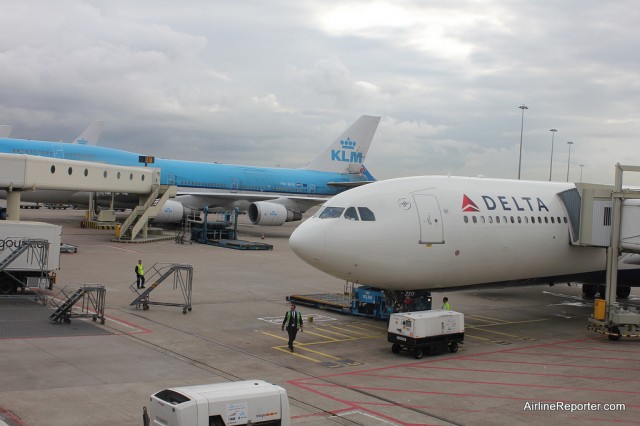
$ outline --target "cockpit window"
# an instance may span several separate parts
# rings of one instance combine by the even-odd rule
[[[358,211],[360,215],[361,220],[364,221],[376,221],[374,213],[368,208],[366,207],[358,207]]]
[[[340,217],[342,213],[345,209],[342,207],[327,207],[320,213],[319,218],[321,219],[332,218],[336,218]]]
[[[345,211],[344,216],[345,219],[354,220],[359,220],[359,218],[355,208],[354,207],[350,207]]]

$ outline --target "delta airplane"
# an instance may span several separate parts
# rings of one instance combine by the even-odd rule
[[[178,223],[186,216],[205,207],[214,210],[232,210],[236,208],[249,214],[250,221],[255,224],[270,226],[281,225],[286,222],[301,220],[302,214],[311,207],[346,189],[367,183],[375,180],[364,166],[364,161],[380,119],[376,116],[363,115],[311,162],[300,169],[271,168],[164,159],[156,158],[151,166],[161,169],[161,184],[178,185],[178,196],[164,205],[163,212],[155,218],[155,222]],[[62,158],[74,160],[98,162],[128,166],[141,166],[140,159],[146,157],[141,154],[87,144],[69,144],[0,138],[0,152]],[[21,194],[22,201],[87,204],[88,193],[40,190]],[[116,207],[132,207],[138,203],[137,197],[122,196],[118,198],[122,204],[116,203]]]
[[[576,217],[576,206],[570,202],[565,205],[562,195],[577,189],[573,183],[540,182],[440,176],[402,178],[380,181],[339,194],[329,200],[310,218],[297,227],[290,237],[290,247],[303,260],[321,271],[344,280],[393,292],[404,290],[443,290],[482,285],[502,286],[520,284],[582,282],[584,295],[593,296],[606,281],[606,248],[572,245],[571,217]],[[620,265],[618,280],[618,297],[629,297],[630,287],[640,284],[640,268],[636,265]]]

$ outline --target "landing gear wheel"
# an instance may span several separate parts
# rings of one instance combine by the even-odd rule
[[[620,298],[628,298],[630,294],[631,290],[631,288],[629,287],[622,287],[618,286],[616,290],[616,296]]]
[[[188,311],[191,312],[192,311],[192,307],[188,307]]]
[[[401,345],[394,343],[391,348],[392,353],[397,354],[401,351]]]
[[[92,321],[96,322],[97,320],[97,316],[95,315],[92,316]]]
[[[589,298],[593,298],[596,294],[598,290],[598,285],[590,284],[583,284],[582,286],[582,290],[583,296]]]
[[[424,354],[422,349],[416,349],[414,353],[414,357],[417,359],[421,359],[422,358]]]
[[[454,353],[458,351],[458,344],[457,342],[453,342],[449,345],[449,349],[451,353]]]
[[[187,312],[187,308],[183,308],[183,314],[186,314]]]
[[[609,340],[616,341],[620,339],[621,337],[621,333],[618,327],[617,326],[613,326],[609,328],[609,337],[608,335]]]
[[[103,317],[100,322],[102,326],[103,325],[105,324],[105,320]]]

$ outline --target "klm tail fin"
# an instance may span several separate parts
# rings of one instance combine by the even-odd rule
[[[101,135],[102,129],[105,122],[103,121],[95,121],[88,126],[72,143],[76,144],[91,145],[96,145]]]
[[[361,173],[364,167],[363,163],[371,143],[381,117],[377,116],[363,115],[345,131],[330,145],[318,156],[302,169],[342,173],[357,174]]]
[[[10,125],[0,125],[0,138],[8,138],[10,135],[12,131],[12,126]]]

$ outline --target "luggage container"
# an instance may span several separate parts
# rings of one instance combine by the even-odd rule
[[[152,425],[173,426],[194,426],[271,425],[279,425],[286,426],[290,425],[290,409],[286,389],[260,380],[243,381],[202,385],[171,388],[160,391],[150,397],[150,420]]]
[[[464,315],[458,312],[445,310],[434,310],[430,311],[423,311],[391,314],[388,329],[388,341],[392,343],[392,353],[398,353],[402,350],[412,351],[417,359],[422,358],[425,353],[434,353],[447,349],[452,353],[457,352],[459,344],[464,342]]]

